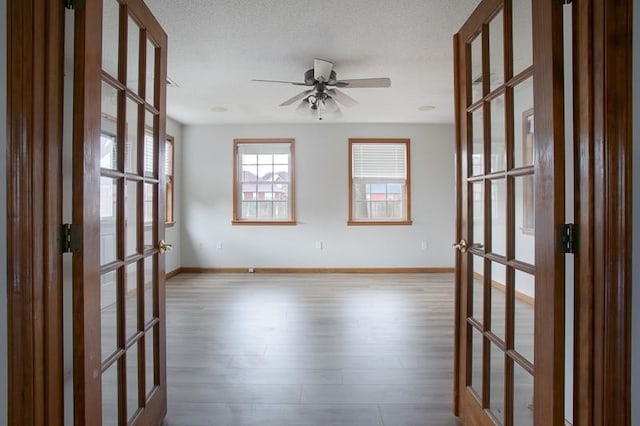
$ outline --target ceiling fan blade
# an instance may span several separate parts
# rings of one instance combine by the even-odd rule
[[[254,79],[250,81],[259,82],[279,83],[287,84],[298,85],[302,86],[306,86],[306,84],[305,83],[297,82],[284,81],[274,80],[266,80],[258,79]]]
[[[299,100],[300,100],[308,96],[309,94],[313,92],[313,88],[312,90],[309,90],[301,92],[289,99],[280,104],[279,106],[287,106],[292,104]]]
[[[333,68],[333,63],[320,59],[315,58],[314,61],[314,76],[315,80],[322,82],[328,82],[331,76],[331,72]]]
[[[345,93],[336,89],[330,89],[332,90],[328,90],[328,92],[332,98],[343,105],[347,106],[348,107],[352,107],[358,104],[358,101],[349,96]]]
[[[340,80],[335,83],[335,87],[346,88],[386,88],[391,86],[391,82],[389,78],[368,78],[364,79],[356,79]]]
[[[336,119],[337,118],[342,118],[343,116],[342,111],[339,109],[338,109],[334,111],[330,111],[327,115],[332,118]]]
[[[340,113],[340,108],[334,98],[328,97],[324,102],[325,109],[327,112],[334,113]]]
[[[330,111],[329,116],[332,118],[342,118],[343,116],[342,111],[339,109],[336,110],[331,112]]]
[[[309,104],[306,100],[302,100],[296,109],[296,112],[299,114],[307,114],[310,108]]]

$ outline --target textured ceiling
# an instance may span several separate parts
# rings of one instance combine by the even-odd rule
[[[342,107],[343,117],[324,120],[334,122],[423,123],[453,123],[452,37],[480,0],[252,0],[146,0],[147,4],[169,35],[168,75],[179,87],[168,87],[168,115],[186,124],[207,123],[276,123],[315,122],[313,116],[296,113],[296,106],[278,107],[281,103],[305,88],[298,86],[252,82],[251,79],[271,79],[303,82],[303,72],[312,67],[314,57],[333,61],[339,79],[391,77],[391,88],[343,90],[360,103],[352,108]],[[432,111],[417,111],[422,104],[436,106]],[[225,107],[227,112],[213,112],[213,107]]]

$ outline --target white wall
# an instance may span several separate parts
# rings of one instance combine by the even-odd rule
[[[201,125],[184,127],[182,147],[181,199],[182,211],[182,266],[207,267],[453,267],[453,249],[455,215],[454,200],[454,126],[438,125],[381,125],[319,123],[300,125]],[[348,139],[357,137],[411,138],[411,184],[412,226],[347,226],[348,212]],[[295,138],[296,226],[232,226],[233,138],[266,138],[270,137]],[[323,249],[314,248],[317,241],[323,241]],[[422,242],[427,242],[427,250],[422,250]]]
[[[632,409],[632,425],[640,425],[640,223],[636,222],[633,226],[633,275],[632,298],[632,397],[631,403]],[[640,1],[635,0],[634,5],[634,14],[633,25],[634,29],[633,50],[633,149],[633,218],[640,218]]]
[[[7,331],[6,327],[7,319],[6,279],[7,275],[6,264],[6,243],[7,239],[6,230],[6,139],[7,135],[6,120],[6,69],[7,65],[6,46],[6,12],[7,8],[6,0],[0,0],[0,124],[0,425],[7,424]]]
[[[182,165],[181,160],[183,137],[183,126],[177,121],[167,118],[167,134],[175,137],[174,148],[174,172],[176,189],[174,187],[174,207],[175,225],[166,228],[165,241],[173,245],[174,249],[166,253],[166,271],[169,272],[176,270],[181,266],[181,255],[180,238],[182,226],[181,223],[181,177]]]

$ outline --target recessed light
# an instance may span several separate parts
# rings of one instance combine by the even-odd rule
[[[220,113],[228,111],[229,110],[225,107],[220,106],[216,106],[211,108],[211,111],[215,112]]]
[[[435,106],[431,105],[423,105],[416,108],[420,111],[431,111],[435,109]]]

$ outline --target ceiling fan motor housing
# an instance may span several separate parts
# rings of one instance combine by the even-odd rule
[[[320,82],[315,79],[314,74],[314,69],[310,69],[305,72],[304,77],[305,84],[308,86],[313,86]],[[330,77],[326,84],[333,85],[337,82],[337,76],[335,70],[331,70]]]

